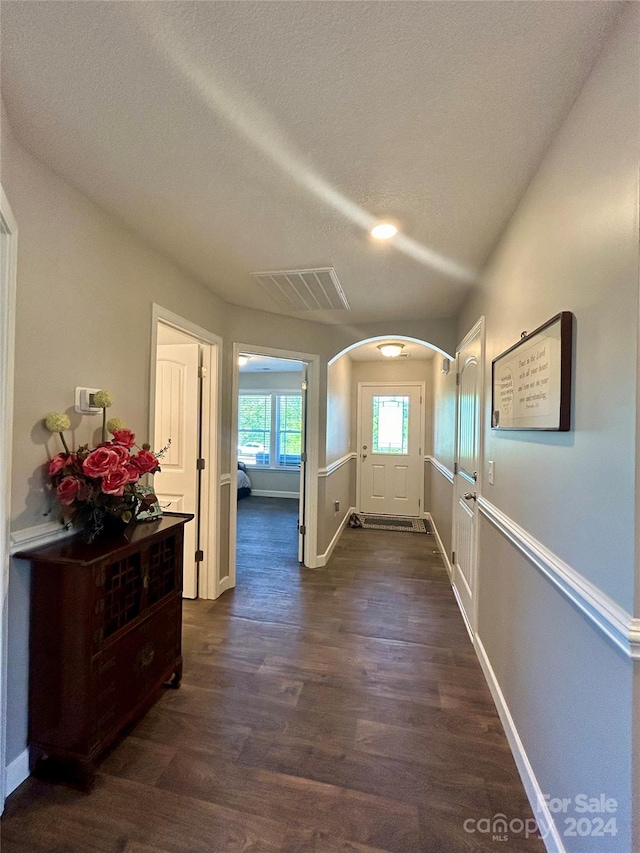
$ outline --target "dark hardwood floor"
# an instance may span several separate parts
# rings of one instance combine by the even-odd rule
[[[251,497],[239,504],[238,587],[215,602],[184,602],[184,681],[179,691],[167,690],[144,718],[105,759],[91,795],[30,778],[9,800],[2,822],[2,853],[220,853],[231,850],[246,853],[462,853],[466,851],[544,851],[542,841],[514,835],[499,844],[485,833],[466,833],[462,824],[502,813],[509,819],[532,817],[495,708],[466,632],[432,535],[346,529],[326,569],[307,570],[296,560],[296,502]]]

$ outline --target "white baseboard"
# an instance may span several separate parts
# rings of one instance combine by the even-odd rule
[[[29,763],[29,751],[26,749],[16,757],[11,763],[7,765],[5,773],[5,791],[7,797],[21,785],[30,776]]]
[[[475,649],[477,636],[476,634],[475,636],[472,628],[458,591],[458,590],[453,582],[451,584],[452,590],[462,617],[468,634],[472,644]]]
[[[548,853],[567,853],[559,835],[540,786],[534,772],[495,674],[483,645],[478,635],[474,633],[467,618],[456,588],[452,583],[453,592],[491,693],[504,729],[526,793],[540,829]],[[453,569],[431,514],[428,517],[451,580],[453,574]]]
[[[299,492],[289,491],[263,490],[253,488],[251,494],[255,496],[262,497],[288,498],[299,499]]]
[[[439,549],[443,557],[450,580],[453,575],[453,568],[450,562],[450,560],[440,536],[431,513],[427,512],[425,516],[428,520],[433,531]]]
[[[519,735],[496,676],[480,638],[476,634],[474,646],[504,729],[522,781],[541,833],[548,853],[566,853],[566,849],[556,827],[540,786]]]
[[[356,512],[355,507],[350,507],[347,511],[342,521],[325,552],[317,556],[316,567],[322,567],[327,564],[334,549],[341,535],[345,528],[352,513]]]

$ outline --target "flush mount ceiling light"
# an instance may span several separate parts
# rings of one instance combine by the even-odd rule
[[[400,355],[405,345],[398,343],[386,343],[377,346],[383,356],[390,358],[396,357]]]
[[[248,362],[250,357],[248,355],[240,354],[238,357],[238,366],[242,367],[246,365]]]
[[[381,222],[373,227],[370,231],[371,236],[378,240],[387,240],[395,236],[399,229],[391,223]]]

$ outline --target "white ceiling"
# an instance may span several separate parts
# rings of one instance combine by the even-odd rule
[[[536,169],[554,133],[582,86],[621,4],[597,2],[233,2],[2,2],[2,93],[14,132],[23,145],[229,302],[285,314],[250,277],[250,271],[334,266],[352,310],[305,313],[305,318],[338,323],[452,315],[458,310]],[[394,217],[403,231],[393,245],[374,244],[365,230],[378,217]]]

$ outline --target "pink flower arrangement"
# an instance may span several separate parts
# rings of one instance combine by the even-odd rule
[[[88,541],[92,541],[103,529],[110,516],[128,524],[141,511],[157,501],[154,495],[149,495],[147,489],[138,484],[141,477],[146,474],[154,474],[160,470],[159,460],[168,448],[154,454],[146,443],[139,448],[135,442],[135,434],[122,426],[120,419],[113,419],[118,428],[113,429],[111,441],[104,441],[105,429],[103,425],[103,442],[97,447],[91,450],[88,445],[81,446],[74,452],[69,451],[62,432],[59,433],[66,451],[53,457],[48,464],[48,472],[65,520],[81,526],[86,530]],[[47,427],[65,425],[65,418],[55,414],[47,416]]]

